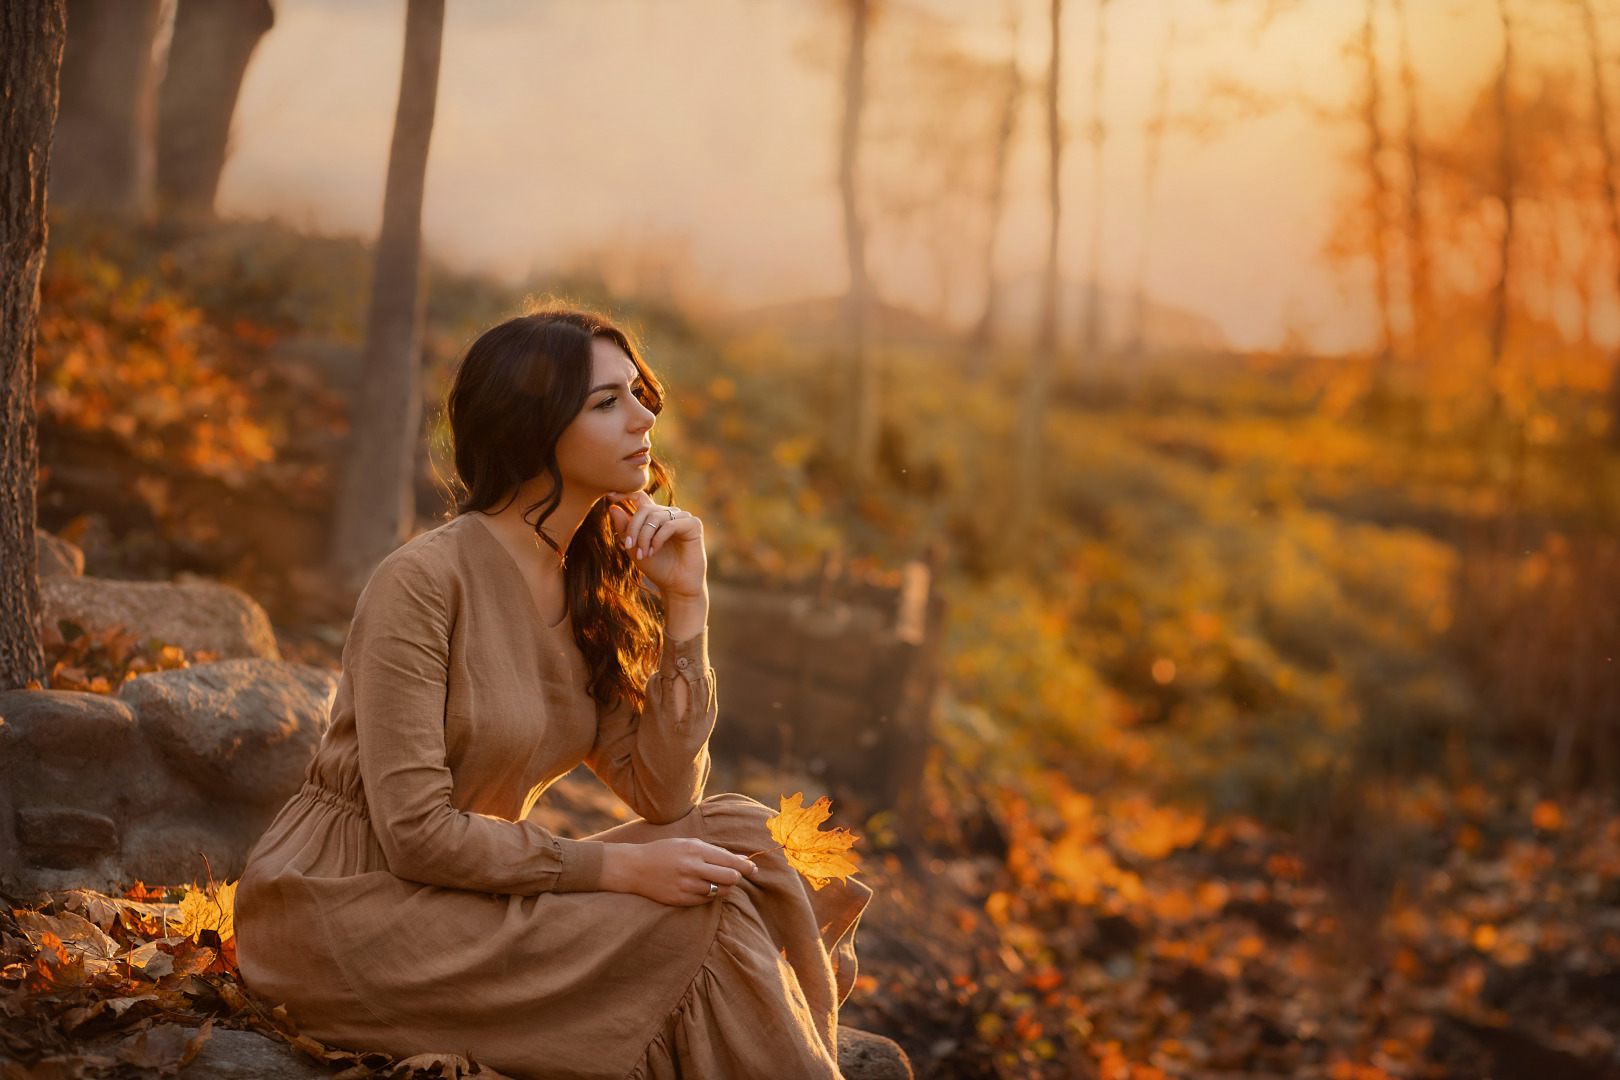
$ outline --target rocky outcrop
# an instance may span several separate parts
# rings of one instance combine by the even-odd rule
[[[256,657],[275,660],[281,657],[268,615],[251,597],[236,588],[216,582],[140,582],[70,576],[42,577],[40,586],[45,625],[52,626],[65,619],[90,632],[118,624],[141,640],[155,639],[190,652],[209,650],[224,658]]]
[[[39,579],[82,576],[85,562],[83,551],[73,544],[42,529],[36,528],[36,548]]]
[[[278,805],[298,788],[320,736],[336,681],[330,672],[311,666],[256,659],[237,659],[154,673],[124,683],[118,695],[139,717],[141,731],[173,771],[204,793],[257,806]]]
[[[239,875],[248,851],[283,802],[296,791],[325,726],[337,676],[320,668],[261,659],[242,659],[149,674],[126,682],[117,698],[68,691],[24,690],[0,693],[0,886],[15,894],[78,887],[104,889],[127,882],[171,883]]]

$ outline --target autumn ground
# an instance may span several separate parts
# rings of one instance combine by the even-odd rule
[[[1614,464],[1550,396],[1537,438],[1497,461],[1493,444],[1445,417],[1447,389],[1399,387],[1382,406],[1357,368],[1296,358],[1238,357],[1114,368],[1100,384],[1067,383],[1054,405],[1044,515],[1030,537],[1004,535],[1018,357],[980,383],[965,383],[937,346],[888,347],[890,424],[881,478],[859,493],[840,481],[822,416],[836,415],[835,366],[826,350],[781,333],[702,325],[647,303],[626,305],[673,393],[660,433],[686,504],[710,521],[716,573],[804,577],[829,547],[875,578],[942,539],[951,618],[936,747],[925,787],[906,814],[835,797],[878,897],[861,926],[862,976],[843,1018],[901,1041],[923,1077],[1603,1077],[1620,1075],[1620,817],[1606,796],[1607,729],[1562,723],[1564,632],[1607,656],[1599,629],[1550,621],[1551,598],[1594,586],[1576,572],[1609,557],[1582,538],[1613,533]],[[68,221],[56,229],[41,313],[42,522],[85,545],[92,574],[162,577],[192,571],[242,584],[271,610],[287,656],[334,664],[346,620],[301,573],[256,554],[220,497],[275,508],[268,521],[294,538],[323,512],[344,424],[342,346],[356,338],[366,260],[360,244],[308,240],[266,225],[128,232]],[[276,1030],[275,1017],[238,992],[225,964],[172,942],[199,974],[82,973],[43,936],[87,916],[126,949],[169,929],[64,896],[3,926],[5,1036],[17,1056],[93,1043],[115,1061],[133,1026],[188,1016]],[[482,282],[436,273],[429,291],[429,441],[442,468],[445,430],[431,408],[458,345],[517,298]],[[130,666],[191,662],[120,638],[57,641],[58,686],[112,687]],[[816,780],[756,763],[730,762],[714,781],[771,802]],[[573,779],[556,792],[556,827],[586,832],[614,818],[598,787]],[[1600,669],[1579,692],[1602,705],[1615,674]]]

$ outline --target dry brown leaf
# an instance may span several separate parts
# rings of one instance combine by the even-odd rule
[[[858,857],[851,849],[858,837],[843,827],[822,831],[820,827],[831,815],[830,799],[824,796],[807,808],[802,805],[803,795],[801,791],[792,797],[782,796],[779,813],[768,819],[767,824],[773,839],[778,842],[789,862],[818,891],[833,879],[846,881],[849,875],[859,872]]]
[[[46,935],[53,936],[70,952],[82,957],[87,968],[93,972],[113,967],[114,959],[120,951],[116,943],[96,925],[83,917],[69,912],[56,917],[26,910],[15,914],[19,926],[31,943],[39,946]]]

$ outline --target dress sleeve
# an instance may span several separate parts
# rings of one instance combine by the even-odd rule
[[[358,602],[343,658],[353,691],[361,779],[372,827],[394,876],[426,884],[478,891],[524,894],[594,890],[600,887],[604,843],[559,838],[536,824],[458,810],[450,803],[454,780],[446,762],[445,719],[453,617],[439,576],[413,558],[392,556],[377,568]]]
[[[680,642],[665,640],[658,668],[648,680],[644,710],[634,713],[625,701],[599,715],[597,740],[585,764],[643,819],[658,825],[683,818],[702,797],[711,767],[707,743],[717,716],[715,676],[708,662],[706,629]],[[676,712],[675,679],[684,679],[688,690],[685,711]]]

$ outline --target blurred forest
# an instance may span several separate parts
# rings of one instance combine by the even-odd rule
[[[838,184],[849,285],[844,295],[739,313],[685,302],[678,254],[615,253],[515,285],[422,260],[417,400],[407,535],[443,520],[452,473],[442,398],[461,347],[532,296],[560,296],[606,307],[635,328],[672,401],[654,435],[683,505],[706,519],[718,581],[813,583],[832,557],[855,578],[898,587],[905,562],[933,556],[948,615],[926,778],[896,806],[873,805],[791,764],[718,776],[772,802],[778,790],[832,791],[839,821],[861,832],[879,927],[845,1021],[897,1039],[922,1077],[1620,1077],[1620,664],[1620,360],[1613,323],[1620,300],[1619,7],[1603,0],[1473,0],[1501,24],[1491,73],[1456,119],[1425,116],[1405,24],[1415,0],[1371,0],[1344,51],[1346,102],[1319,117],[1345,131],[1344,191],[1323,256],[1376,315],[1370,349],[1320,356],[1301,338],[1267,351],[1228,350],[1208,324],[1148,296],[1141,267],[1059,266],[1058,231],[1096,232],[1111,209],[1101,183],[1065,202],[1060,166],[1108,155],[1107,64],[1154,65],[1160,85],[1141,182],[1151,193],[1163,141],[1242,123],[1224,113],[1273,109],[1233,80],[1199,115],[1169,109],[1179,31],[1168,17],[1160,56],[1109,52],[1110,0],[1008,4],[1006,56],[962,48],[947,17],[914,18],[898,0],[829,0],[818,60],[839,103]],[[40,524],[83,548],[91,575],[166,580],[198,575],[239,585],[269,610],[284,657],[336,666],[355,594],[326,563],[333,511],[364,395],[376,251],[370,241],[211,213],[219,165],[165,188],[163,105],[117,123],[146,127],[158,158],[116,192],[74,185],[108,168],[79,164],[66,59],[36,348]],[[1004,281],[993,258],[1005,209],[1010,139],[1038,131],[1051,240],[1039,280]],[[152,657],[47,628],[48,686],[109,692]],[[935,266],[941,303],[930,313],[884,299],[884,266],[911,257]],[[1266,28],[1314,17],[1311,0],[1209,0]],[[1065,81],[1090,87],[1091,116],[1063,114]],[[1048,32],[1063,25],[1092,43],[1080,64]]]

